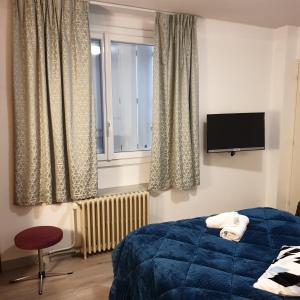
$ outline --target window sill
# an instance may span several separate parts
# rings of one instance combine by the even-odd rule
[[[104,168],[119,167],[132,165],[143,164],[149,164],[151,161],[151,157],[149,154],[149,156],[130,158],[114,159],[109,161],[103,160],[98,159],[98,169]]]
[[[103,188],[98,190],[98,196],[101,196],[111,194],[125,193],[132,192],[147,191],[148,183],[142,183],[140,184],[132,185],[113,187],[107,188]]]

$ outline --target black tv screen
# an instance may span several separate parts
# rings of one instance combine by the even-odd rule
[[[265,149],[265,130],[264,113],[261,112],[257,113],[244,113],[222,114],[211,114],[207,115],[207,152],[225,152],[249,150],[260,150]]]

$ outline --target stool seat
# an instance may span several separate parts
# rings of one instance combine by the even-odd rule
[[[37,227],[32,227],[22,231],[16,235],[14,240],[17,247],[21,249],[28,250],[37,250],[47,248],[56,244],[62,240],[63,235],[63,231],[59,228],[52,226],[35,226]]]

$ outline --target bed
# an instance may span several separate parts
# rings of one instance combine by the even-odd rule
[[[208,229],[205,224],[205,217],[148,225],[141,228],[129,234],[117,247],[112,253],[114,278],[110,293],[110,300],[120,299],[141,300],[155,299],[166,300],[172,299],[189,300],[203,299],[212,300],[235,300],[258,299],[274,300],[286,298],[253,288],[253,285],[277,255],[282,245],[300,245],[300,218],[286,212],[270,208],[255,208],[238,211],[248,216],[250,221],[242,240],[238,243],[219,238],[219,229]],[[300,299],[300,297],[292,298],[285,299]]]

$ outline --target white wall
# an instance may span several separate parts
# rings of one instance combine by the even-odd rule
[[[196,190],[189,192],[168,191],[152,199],[152,220],[157,221],[184,218],[249,207],[263,206],[265,202],[266,172],[265,161],[269,150],[237,153],[233,158],[228,154],[206,154],[204,136],[206,114],[213,113],[247,112],[264,111],[268,114],[270,110],[268,106],[271,64],[272,42],[272,30],[237,24],[204,19],[199,21],[198,27],[199,60],[200,76],[200,123],[201,141],[200,170],[201,176],[200,185]]]
[[[16,233],[28,227],[36,225],[55,225],[64,229],[65,237],[63,241],[56,246],[61,247],[70,243],[71,235],[70,230],[73,228],[72,223],[72,205],[70,204],[47,206],[42,206],[31,208],[18,207],[13,205],[13,201],[14,189],[13,185],[14,179],[13,168],[14,170],[13,159],[14,154],[13,145],[13,117],[12,86],[12,0],[0,1],[0,102],[0,166],[0,252],[2,260],[9,260],[21,256],[30,254],[30,252],[26,252],[15,248],[13,240]]]
[[[200,80],[201,165],[201,186],[190,192],[169,191],[151,196],[151,221],[156,222],[198,216],[228,210],[265,205],[268,191],[273,191],[277,181],[268,177],[273,172],[270,166],[278,159],[278,155],[270,156],[271,150],[239,153],[233,158],[228,154],[205,154],[204,124],[206,113],[265,111],[267,116],[267,129],[274,125],[274,118],[280,119],[280,104],[273,108],[272,91],[276,87],[274,76],[270,73],[275,70],[280,73],[272,58],[274,50],[273,31],[269,29],[212,20],[201,19],[198,24]],[[0,1],[0,88],[1,114],[0,118],[1,134],[0,138],[1,144],[1,157],[0,180],[1,184],[0,217],[0,251],[2,260],[8,260],[29,254],[14,247],[13,238],[17,232],[29,226],[47,224],[56,225],[64,229],[65,238],[57,247],[70,244],[72,224],[72,205],[68,204],[27,208],[13,206],[13,164],[12,75],[12,52],[11,0]],[[149,174],[149,163],[99,169],[99,184],[100,188],[141,183],[147,181]],[[153,28],[153,16],[129,17],[118,11],[116,16],[110,11],[106,11],[106,17],[91,15],[91,23],[104,22],[106,26],[111,24],[133,28],[145,28],[150,35]],[[285,54],[279,51],[278,56],[285,64],[286,60]],[[276,205],[275,194],[273,192],[271,204]],[[281,89],[288,93],[288,88],[285,83]],[[268,141],[268,145],[276,144],[276,133],[273,142]],[[115,27],[115,31],[122,32],[123,27]],[[273,186],[268,188],[267,183]]]
[[[198,23],[199,61],[200,73],[200,113],[201,147],[201,184],[198,189],[190,192],[182,192],[170,191],[152,195],[151,206],[151,221],[156,222],[196,216],[231,209],[265,205],[265,197],[266,169],[265,162],[268,151],[240,153],[233,157],[228,154],[205,154],[204,125],[207,113],[266,111],[268,115],[272,56],[273,31],[269,29],[213,20],[201,19]],[[94,7],[90,19],[92,29],[98,26],[116,26],[115,18],[122,23],[122,19],[127,28],[144,28],[148,31],[153,29],[153,16],[143,17],[143,23],[139,22],[139,16],[128,19],[119,12],[107,11],[104,12],[110,16],[105,18],[99,17],[104,10]],[[149,170],[149,164],[117,168],[101,169],[99,173],[99,186],[115,186],[122,185],[125,179],[131,180],[125,173],[143,177],[140,182],[147,182]],[[120,175],[123,170],[125,176]]]
[[[267,163],[267,177],[266,200],[267,205],[287,210],[287,206],[290,188],[291,164],[292,153],[294,117],[296,98],[296,61],[299,56],[299,28],[287,26],[274,30],[273,35],[272,71],[269,102],[270,112],[268,117],[269,125],[267,129],[267,145],[269,152]]]

